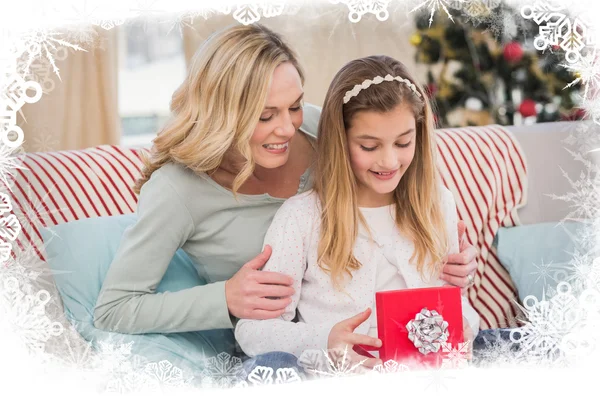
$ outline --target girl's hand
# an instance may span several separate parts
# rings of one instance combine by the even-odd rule
[[[271,247],[267,245],[261,253],[243,266],[236,274],[225,283],[226,300],[230,314],[241,319],[267,319],[276,318],[282,315],[287,307],[292,301],[291,297],[295,292],[292,287],[293,279],[287,275],[275,272],[260,271],[271,255],[272,251]]]
[[[477,257],[478,253],[477,249],[468,242],[465,235],[466,227],[463,221],[458,221],[458,232],[460,248],[459,249],[460,253],[449,255],[446,263],[443,268],[440,278],[451,285],[461,287],[463,296],[467,290],[474,283],[474,277],[477,267]]]
[[[380,339],[366,335],[354,333],[354,330],[361,324],[368,319],[372,312],[370,308],[348,319],[342,321],[333,326],[328,338],[328,350],[339,349],[348,350],[348,356],[353,364],[364,360],[362,366],[372,368],[383,363],[379,358],[371,358],[359,355],[352,348],[356,345],[365,345],[379,348],[382,344]]]

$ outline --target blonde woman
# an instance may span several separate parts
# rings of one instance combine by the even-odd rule
[[[295,54],[277,34],[260,25],[230,27],[212,35],[198,49],[185,80],[174,94],[171,103],[172,119],[157,136],[135,189],[139,194],[136,223],[128,228],[104,282],[95,310],[95,326],[101,329],[125,333],[168,333],[202,331],[211,345],[206,352],[235,351],[232,329],[239,318],[263,320],[280,317],[291,303],[297,282],[285,274],[261,270],[271,255],[271,247],[262,248],[264,236],[276,212],[286,199],[311,188],[311,168],[315,154],[316,126],[320,112],[314,107],[303,108],[304,73]],[[171,293],[155,293],[174,254],[181,247],[197,265],[198,272],[209,284]],[[476,250],[466,244],[454,262],[447,265],[448,282],[465,288],[468,283],[467,275],[474,271]]]
[[[436,171],[433,116],[425,93],[398,60],[384,56],[373,56],[352,61],[343,67],[334,78],[327,93],[318,129],[317,158],[313,190],[295,196],[286,201],[278,211],[265,237],[265,243],[272,246],[273,252],[263,271],[290,275],[294,281],[292,300],[281,317],[268,320],[240,319],[235,330],[236,338],[246,354],[255,355],[275,351],[290,353],[298,357],[305,351],[353,347],[357,345],[380,347],[374,301],[376,291],[444,285],[439,278],[446,256],[459,250],[458,220],[456,206],[451,192],[442,185]],[[462,308],[467,339],[472,341],[479,328],[479,316],[463,296]],[[351,357],[371,367],[382,361],[377,358],[367,358],[350,350]]]

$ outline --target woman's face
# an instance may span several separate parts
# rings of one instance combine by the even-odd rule
[[[391,204],[393,197],[393,193],[414,158],[416,135],[416,122],[412,111],[408,106],[400,105],[390,112],[384,113],[369,111],[358,112],[352,119],[351,126],[347,132],[351,166],[358,183],[358,201],[360,206],[367,207],[376,207]]]
[[[250,141],[252,153],[256,164],[269,169],[283,166],[287,162],[294,140],[295,131],[301,126],[303,120],[302,101],[304,95],[300,76],[293,64],[286,62],[278,66],[273,73],[271,85],[267,96],[267,100],[259,121],[252,136]]]

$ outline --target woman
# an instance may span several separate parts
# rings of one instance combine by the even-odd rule
[[[261,252],[263,238],[276,211],[286,199],[311,187],[310,173],[314,155],[317,109],[312,109],[303,125],[303,92],[304,74],[295,54],[275,33],[260,25],[230,27],[210,36],[197,51],[185,80],[173,95],[171,106],[173,117],[156,139],[135,188],[139,195],[136,224],[128,228],[105,280],[94,313],[95,326],[101,329],[129,333],[165,333],[224,329],[231,333],[237,319],[267,319],[282,316],[294,293],[291,278],[282,274],[260,270],[270,257],[271,250],[268,246]],[[155,293],[173,255],[179,248],[183,249],[197,265],[198,272],[211,283],[172,293]],[[463,243],[460,253],[450,258],[442,277],[448,283],[466,287],[476,266],[474,247]]]

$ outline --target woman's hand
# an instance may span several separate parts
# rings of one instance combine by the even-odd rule
[[[364,360],[362,367],[372,368],[383,363],[379,358],[371,358],[359,355],[352,348],[356,345],[364,345],[379,348],[382,344],[380,339],[366,335],[354,333],[354,330],[361,324],[368,319],[372,312],[369,307],[368,309],[348,319],[342,321],[333,326],[328,338],[328,350],[332,350],[339,349],[344,350],[348,348],[347,355],[352,363],[357,363]]]
[[[226,281],[225,288],[227,305],[230,313],[234,316],[241,319],[267,319],[276,318],[282,315],[287,307],[292,301],[291,297],[295,292],[292,287],[293,279],[287,275],[275,272],[260,271],[270,257],[272,252],[271,247],[267,245],[261,253],[243,266],[233,277]]]
[[[466,227],[463,221],[458,222],[459,249],[460,253],[449,255],[446,263],[443,268],[440,278],[452,285],[461,287],[463,295],[474,282],[474,275],[477,268],[477,262],[476,258],[478,254],[477,249],[467,241],[465,233]]]

